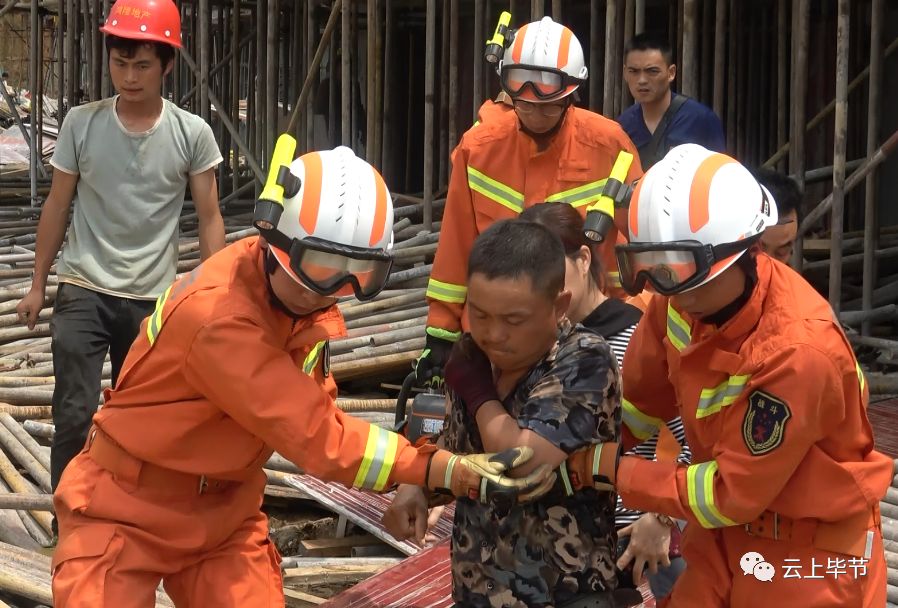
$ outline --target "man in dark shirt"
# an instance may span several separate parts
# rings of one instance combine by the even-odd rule
[[[624,111],[617,120],[638,149],[643,170],[647,170],[675,146],[686,143],[696,143],[714,151],[725,152],[725,137],[720,120],[710,108],[693,99],[672,91],[671,84],[676,76],[677,68],[674,63],[670,45],[647,34],[637,34],[625,46],[624,77],[636,103]]]
[[[565,319],[571,293],[563,290],[565,274],[564,250],[559,240],[542,225],[520,220],[497,221],[476,239],[469,260],[467,294],[470,331],[459,340],[444,371],[450,397],[447,422],[439,443],[463,453],[499,449],[507,444],[528,445],[535,451],[531,462],[558,467],[568,455],[582,446],[615,441],[619,434],[620,392],[618,365],[607,343],[596,334]],[[465,498],[457,500],[452,542],[453,597],[459,606],[474,607],[509,606],[546,607],[563,606],[583,595],[615,588],[615,495],[609,491],[574,491],[563,467],[551,491],[531,504],[484,504]],[[399,537],[422,536],[422,520],[426,520],[425,495],[418,487],[403,486],[385,518],[388,531]],[[530,462],[518,469],[530,471]]]
[[[765,229],[761,237],[761,244],[763,251],[775,259],[785,264],[790,265],[799,224],[801,219],[799,213],[802,200],[802,193],[796,181],[788,176],[767,168],[759,168],[752,172],[758,182],[769,190],[775,199],[778,211],[778,223]]]

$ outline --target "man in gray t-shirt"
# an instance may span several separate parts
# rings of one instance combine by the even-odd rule
[[[111,79],[119,95],[72,109],[63,122],[51,163],[55,169],[51,190],[43,207],[37,235],[35,270],[30,291],[16,308],[22,322],[33,329],[43,305],[50,268],[64,241],[70,208],[72,212],[71,228],[57,265],[59,285],[50,325],[56,382],[53,397],[53,415],[56,431],[51,450],[51,478],[54,491],[67,464],[83,448],[98,401],[104,361],[109,351],[113,386],[142,320],[152,311],[155,300],[175,278],[178,254],[178,224],[188,183],[199,221],[199,247],[204,260],[224,246],[224,233],[214,169],[222,159],[208,123],[160,97],[162,79],[172,69],[175,47],[180,46],[178,9],[166,0],[155,0],[153,10],[136,10],[148,0],[129,0],[127,8],[116,2],[104,27]]]

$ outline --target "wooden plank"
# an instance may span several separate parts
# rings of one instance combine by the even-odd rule
[[[367,546],[379,544],[382,542],[371,534],[350,536],[340,538],[320,538],[303,540],[301,543],[306,550],[313,550],[333,548],[350,548],[356,546]]]
[[[406,555],[414,555],[422,549],[410,541],[398,541],[387,532],[380,521],[390,504],[394,493],[380,494],[349,488],[337,483],[327,483],[307,475],[287,475],[282,478],[289,485],[306,494],[329,509],[345,517],[353,523]],[[444,510],[441,517],[430,532],[438,539],[448,538],[451,534],[454,515],[454,505],[450,504]]]
[[[316,605],[324,604],[327,600],[311,594],[296,590],[285,588],[284,593],[288,601],[288,605],[292,605],[289,599],[297,600]]]

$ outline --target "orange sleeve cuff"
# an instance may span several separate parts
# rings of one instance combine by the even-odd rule
[[[674,462],[664,462],[650,461],[634,456],[623,456],[618,466],[616,481],[616,488],[626,508],[649,512],[657,512],[681,519],[693,519],[687,500],[681,500],[680,477],[684,478],[683,488],[685,489],[685,470]]]

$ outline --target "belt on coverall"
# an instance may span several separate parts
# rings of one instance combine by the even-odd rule
[[[771,511],[765,511],[754,521],[744,525],[745,532],[752,536],[804,545],[811,545],[820,550],[870,559],[873,539],[872,527],[879,528],[881,524],[879,506],[874,504],[870,509],[853,516],[834,522],[827,522],[815,519],[793,519]]]
[[[89,455],[99,466],[113,474],[116,479],[132,483],[142,488],[160,490],[172,495],[198,495],[206,493],[217,493],[225,491],[240,482],[207,478],[206,476],[181,472],[151,464],[134,457],[96,426],[92,426],[88,436],[87,451]]]

